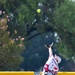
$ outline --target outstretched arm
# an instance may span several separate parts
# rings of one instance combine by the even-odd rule
[[[51,45],[50,44],[48,48],[47,45],[45,45],[46,49],[47,47],[49,51],[49,56],[52,56],[53,54],[52,48],[51,47],[53,46],[53,42]]]

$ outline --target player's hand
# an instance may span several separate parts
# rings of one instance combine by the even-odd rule
[[[51,47],[53,46],[53,41],[52,44],[48,46]]]
[[[46,45],[45,43],[45,47],[48,48],[50,48]]]
[[[48,46],[45,44],[45,47],[49,49],[50,48],[53,46],[53,41],[52,44]]]

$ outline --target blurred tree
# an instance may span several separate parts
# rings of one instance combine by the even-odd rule
[[[24,38],[18,37],[20,38],[13,39],[9,38],[10,33],[11,32],[7,31],[8,24],[7,26],[7,20],[5,19],[1,19],[0,22],[0,70],[8,70],[6,71],[11,70],[15,70],[19,69],[19,66],[22,61],[23,61],[23,56],[22,58],[21,54],[24,48],[23,43]]]
[[[7,16],[8,20],[7,25],[8,23],[8,29],[6,30],[10,31],[10,33],[9,37],[13,39],[21,35],[23,37],[25,37],[25,43],[36,36],[46,33],[50,31],[54,32],[55,31],[56,31],[61,39],[61,42],[56,45],[58,45],[57,47],[59,51],[59,53],[66,58],[72,58],[74,60],[75,55],[74,52],[75,54],[74,48],[75,50],[74,43],[75,42],[74,39],[75,35],[74,34],[75,30],[74,29],[74,25],[75,21],[74,23],[75,15],[74,17],[75,9],[75,3],[70,0],[45,0],[47,1],[41,0],[35,0],[37,1],[31,0],[0,0],[0,18],[5,17],[5,15]],[[39,8],[41,9],[41,13],[37,13],[37,9]],[[34,31],[36,31],[35,35],[34,32]],[[14,33],[15,31],[15,35]],[[63,36],[64,35],[66,36]]]
[[[74,44],[75,40],[74,37],[75,39],[75,33],[74,35],[75,31],[75,24],[74,26],[75,22],[74,19],[75,21],[75,2],[74,2],[71,0],[65,0],[64,3],[63,2],[59,8],[57,3],[56,8],[56,9],[54,13],[54,19],[55,25],[53,26],[55,30],[59,33],[59,35],[61,38],[61,43],[58,44],[58,47],[59,51],[61,54],[62,55],[67,58],[69,58],[69,59],[73,57],[74,58],[75,58],[75,42]],[[72,59],[74,60],[75,60],[75,59]]]

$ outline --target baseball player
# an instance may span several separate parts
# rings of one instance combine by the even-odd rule
[[[59,66],[57,65],[61,62],[61,58],[55,54],[53,57],[52,47],[51,49],[52,45],[53,46],[53,42],[49,47],[46,46],[45,44],[46,48],[48,48],[49,54],[49,57],[47,61],[44,66],[43,70],[42,75],[57,75],[57,74],[59,70]]]

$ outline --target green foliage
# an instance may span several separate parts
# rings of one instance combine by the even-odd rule
[[[70,1],[65,1],[65,3],[62,3],[60,7],[58,8],[57,6],[55,13],[54,17],[55,15],[54,19],[55,17],[55,23],[56,23],[55,27],[57,27],[58,25],[58,27],[63,29],[64,30],[70,32],[75,32],[75,28],[74,30],[75,24],[74,26],[75,23],[74,18],[75,20],[75,15],[74,17],[75,11],[75,3],[74,3]],[[61,26],[62,26],[63,27],[61,27]]]
[[[75,3],[71,1],[67,0],[65,0],[62,4],[61,2],[61,6],[59,8],[57,3],[56,9],[54,13],[54,20],[55,24],[54,27],[57,31],[59,34],[61,38],[62,39],[60,40],[64,42],[61,42],[62,43],[58,45],[58,47],[60,51],[61,54],[67,58],[70,58],[75,56],[75,50],[74,52],[75,49],[74,44],[75,46],[74,40],[75,42],[74,36],[75,38],[75,33],[74,35],[75,31],[75,24],[74,26],[75,22],[74,19],[75,21]]]
[[[69,59],[74,55],[71,48],[68,48],[64,41],[62,41],[62,42],[57,44],[57,48],[59,53],[60,53],[60,55],[67,59]]]
[[[20,64],[23,60],[23,56],[22,58],[21,54],[24,48],[22,39],[20,37],[19,40],[16,40],[9,38],[10,33],[8,32],[7,31],[7,27],[6,23],[7,25],[7,20],[5,19],[1,19],[0,22],[0,70],[17,70],[18,69]],[[19,41],[19,42],[18,43],[18,41]]]
[[[19,23],[22,25],[24,25],[25,21],[26,23],[27,21],[31,24],[34,19],[34,13],[32,12],[31,11],[25,4],[22,4],[18,10],[19,19]]]
[[[8,16],[7,19],[9,20],[8,23],[8,28],[7,30],[7,26],[6,24],[7,20],[2,19],[0,22],[0,49],[1,53],[0,55],[1,67],[0,69],[3,70],[15,70],[19,65],[23,59],[20,54],[23,50],[23,41],[20,39],[23,37],[25,37],[25,44],[26,42],[26,38],[29,37],[30,39],[30,36],[33,37],[32,34],[32,33],[34,30],[38,32],[36,33],[45,33],[51,30],[51,28],[58,32],[59,36],[61,39],[61,43],[57,44],[57,49],[58,47],[59,52],[62,56],[66,58],[70,58],[75,56],[75,33],[74,35],[75,31],[75,24],[74,26],[75,22],[75,2],[72,2],[71,0],[0,0],[0,4],[1,4],[0,6],[1,10],[5,12],[4,14],[0,15],[1,16],[5,16],[4,17]],[[39,14],[36,12],[38,8],[41,9],[42,12]],[[32,22],[33,22],[35,18],[37,19],[37,20],[36,24],[33,25]],[[38,6],[38,3],[42,3],[43,5],[42,7]],[[48,21],[46,22],[45,23],[45,18],[48,18]],[[34,59],[30,57],[30,58],[31,63]],[[27,26],[26,26],[28,23],[28,30],[27,30]],[[28,33],[27,31],[28,31],[32,31]],[[55,9],[55,4],[56,4],[56,8]],[[8,30],[9,30],[9,32],[5,31]],[[56,3],[58,1],[57,5]],[[28,34],[28,35],[25,34],[29,33]],[[14,60],[14,64],[13,62]],[[1,20],[1,17],[0,18]],[[37,18],[36,17],[37,16]]]
[[[0,3],[5,4],[7,1],[8,0],[0,0]]]
[[[30,2],[31,7],[35,10],[37,10],[37,0],[35,1],[31,0],[27,0],[28,2],[29,4]]]

